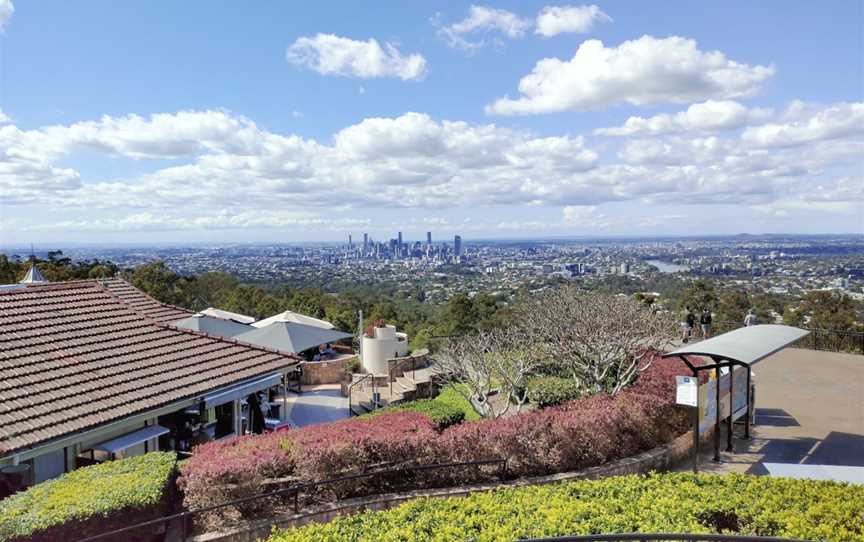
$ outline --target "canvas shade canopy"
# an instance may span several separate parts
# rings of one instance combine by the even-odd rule
[[[210,307],[201,311],[201,314],[212,317],[237,322],[243,324],[250,324],[256,321],[254,317],[241,314]]]
[[[275,373],[266,377],[247,382],[223,389],[204,397],[204,408],[210,408],[233,401],[244,399],[250,394],[265,390],[278,385],[282,382],[282,375],[279,373]]]
[[[168,433],[168,429],[159,425],[152,425],[120,436],[93,446],[93,449],[113,454],[120,452],[133,446]]]
[[[224,337],[234,337],[248,331],[253,328],[246,324],[239,323],[235,321],[218,318],[201,314],[197,314],[173,323],[177,327]]]
[[[351,334],[335,330],[325,329],[320,327],[288,322],[276,322],[262,328],[257,328],[234,337],[238,340],[261,346],[272,348],[287,353],[298,353],[320,345],[334,342],[352,337]]]
[[[294,323],[317,327],[330,330],[336,328],[333,324],[327,321],[315,318],[288,310],[251,324],[254,327],[263,328],[275,323]]]

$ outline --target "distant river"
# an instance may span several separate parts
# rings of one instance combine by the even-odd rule
[[[674,264],[657,260],[646,260],[645,262],[658,268],[661,273],[672,273],[684,271],[688,271],[689,267]]]

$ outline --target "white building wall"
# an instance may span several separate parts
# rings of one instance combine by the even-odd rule
[[[364,371],[378,375],[389,375],[388,359],[405,356],[408,352],[408,342],[406,334],[397,332],[395,326],[374,327],[374,337],[362,336],[362,357],[361,361]]]

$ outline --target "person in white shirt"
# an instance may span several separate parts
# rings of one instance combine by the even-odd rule
[[[750,327],[748,326],[753,326],[758,324],[758,319],[755,313],[754,309],[750,309],[745,317],[744,321],[744,325]]]

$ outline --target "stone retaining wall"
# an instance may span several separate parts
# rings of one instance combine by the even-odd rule
[[[294,527],[313,522],[327,522],[339,516],[367,510],[385,510],[421,497],[462,497],[480,491],[487,491],[502,487],[513,487],[554,483],[570,480],[603,478],[613,476],[669,470],[688,456],[692,450],[693,434],[688,432],[669,443],[637,455],[581,471],[562,473],[540,477],[524,478],[506,482],[423,490],[401,493],[377,495],[345,500],[310,508],[298,514],[291,514],[271,517],[263,520],[248,522],[230,531],[207,533],[190,538],[188,542],[254,542],[267,538],[273,527]],[[706,441],[714,434],[708,431],[702,438]]]
[[[307,385],[334,384],[342,382],[345,374],[345,368],[358,358],[355,354],[341,358],[333,360],[314,362],[304,362],[302,365],[303,372],[301,376],[301,385]]]

